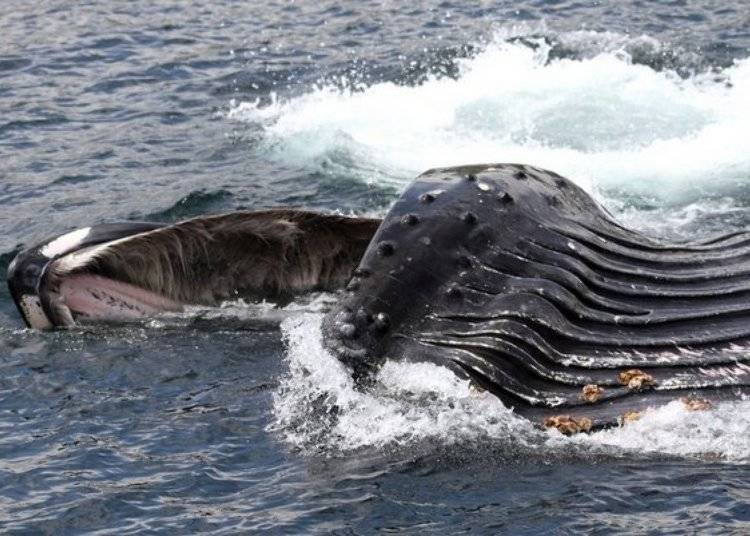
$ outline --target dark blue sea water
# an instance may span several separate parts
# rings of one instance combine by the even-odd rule
[[[750,219],[750,5],[710,0],[410,2],[271,1],[2,2],[0,9],[0,268],[23,246],[80,226],[121,219],[173,220],[243,207],[296,206],[360,214],[383,214],[409,179],[428,167],[491,161],[521,161],[555,170],[580,183],[627,224],[659,236],[696,236],[745,227]],[[750,401],[690,414],[671,404],[626,427],[574,438],[535,430],[489,396],[473,393],[447,371],[424,365],[389,363],[372,392],[354,390],[346,371],[320,348],[320,311],[332,296],[320,296],[283,308],[242,302],[128,326],[39,333],[23,329],[6,289],[0,290],[0,532],[49,534],[212,533],[456,533],[569,534],[575,533],[744,534],[750,533]]]

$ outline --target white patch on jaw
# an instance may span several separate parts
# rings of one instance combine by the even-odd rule
[[[148,234],[153,231],[149,231],[142,233],[138,233],[108,242],[97,245],[87,247],[73,253],[66,255],[54,262],[54,268],[57,274],[61,275],[83,267],[93,259],[99,255],[103,254],[109,248],[128,241],[138,236]]]
[[[120,241],[115,241],[107,243],[82,249],[73,253],[66,255],[54,262],[53,266],[57,274],[62,275],[83,267],[95,257],[106,250],[111,244],[115,244]]]
[[[42,307],[38,296],[32,295],[23,295],[20,301],[20,305],[25,318],[31,327],[35,329],[42,330],[51,328],[53,326],[46,315]]]
[[[56,256],[64,253],[73,249],[85,239],[89,234],[91,230],[91,227],[85,227],[63,235],[49,242],[40,249],[41,254],[48,258],[52,258]]]

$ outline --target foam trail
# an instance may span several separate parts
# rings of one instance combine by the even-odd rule
[[[716,194],[733,195],[750,173],[750,59],[741,60],[729,67],[684,78],[669,70],[659,71],[631,60],[627,39],[609,34],[579,33],[567,39],[582,49],[588,38],[595,53],[574,58],[551,59],[550,47],[540,42],[536,50],[519,42],[508,42],[504,33],[472,58],[460,60],[458,78],[432,78],[414,87],[385,83],[343,91],[331,86],[318,87],[305,95],[263,106],[253,103],[234,103],[228,114],[230,119],[258,123],[264,128],[264,150],[274,157],[314,171],[328,170],[379,184],[404,184],[418,173],[432,167],[491,161],[526,162],[553,169],[575,180],[592,193],[616,190],[617,196],[642,195],[656,199],[657,204],[686,203]]]

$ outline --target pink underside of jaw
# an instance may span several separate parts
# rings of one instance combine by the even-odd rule
[[[108,320],[112,321],[134,319],[146,317],[169,311],[179,311],[183,309],[181,304],[158,294],[130,284],[95,275],[82,274],[68,277],[61,282],[59,292],[62,300],[74,315],[90,320]]]

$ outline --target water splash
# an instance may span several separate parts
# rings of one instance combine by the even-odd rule
[[[572,443],[600,450],[606,451],[614,447],[635,453],[662,453],[688,457],[694,457],[729,460],[739,462],[750,462],[750,437],[747,432],[750,427],[750,401],[724,403],[708,411],[688,411],[680,401],[674,401],[662,407],[646,412],[642,418],[623,427],[603,431],[586,436],[570,438]]]
[[[472,393],[467,382],[459,379],[449,370],[434,365],[388,362],[379,373],[374,386],[368,390],[355,389],[349,370],[322,347],[320,325],[322,315],[311,314],[288,319],[281,325],[288,348],[289,373],[282,381],[274,399],[275,429],[283,434],[288,442],[306,451],[349,451],[364,447],[386,447],[436,439],[446,443],[470,439],[503,438],[524,442],[536,434],[528,423],[517,417],[496,398],[485,394]]]
[[[440,448],[456,444],[490,442],[495,448],[533,456],[569,456],[651,454],[703,457],[750,463],[750,401],[723,404],[709,411],[689,412],[678,401],[647,412],[640,420],[618,428],[568,438],[555,431],[542,431],[515,414],[490,393],[477,392],[446,368],[424,363],[387,362],[379,372],[373,387],[366,389],[355,387],[349,371],[322,347],[319,314],[305,314],[289,318],[281,324],[288,350],[287,355],[289,370],[274,394],[272,430],[278,433],[291,445],[305,453],[335,455],[369,448],[380,449],[407,448],[429,444]]]
[[[637,61],[648,49],[651,59],[669,56],[662,45],[650,38],[632,39],[610,33],[578,32],[556,36],[556,48],[539,36],[509,39],[509,32],[501,32],[471,58],[457,59],[458,77],[430,77],[416,87],[387,82],[341,89],[341,84],[327,84],[288,100],[275,99],[271,104],[233,103],[228,118],[260,124],[265,135],[261,145],[267,156],[317,172],[356,177],[373,185],[404,185],[418,173],[432,167],[491,161],[534,163],[570,177],[614,209],[620,209],[623,199],[634,198],[647,208],[687,204],[709,198],[748,198],[744,185],[750,174],[750,139],[745,135],[750,129],[750,59],[739,60],[729,67],[708,69],[690,74],[672,67],[679,61],[673,53],[671,64],[656,66]]]

